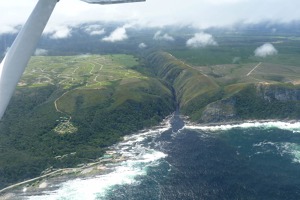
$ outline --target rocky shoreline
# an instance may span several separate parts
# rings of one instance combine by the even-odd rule
[[[256,120],[252,120],[248,119],[250,120],[238,120],[228,121],[216,122],[198,123],[187,121],[184,122],[189,125],[202,126],[214,126],[231,125],[237,125],[247,123],[263,123],[276,122],[280,122],[293,124],[299,122],[300,120],[294,119],[288,119],[284,120],[280,119],[274,119]]]
[[[91,163],[85,164],[81,164],[74,168],[68,168],[52,170],[47,172],[47,173],[33,179],[18,183],[0,190],[0,200],[6,200],[13,199],[14,193],[33,193],[31,194],[39,193],[46,189],[49,190],[49,185],[54,185],[54,183],[60,183],[70,179],[83,178],[87,178],[91,176],[99,175],[109,173],[110,169],[110,166],[106,166],[109,164],[118,163],[126,160],[127,159],[112,148],[106,151],[105,155],[97,160]],[[195,127],[196,129],[203,126],[203,129],[207,129],[215,127],[226,126],[232,127],[244,124],[253,124],[257,123],[261,124],[270,123],[275,123],[294,124],[299,123],[299,120],[280,120],[276,119],[260,120],[240,120],[223,122],[203,123],[200,124],[189,121],[188,117],[182,116],[183,121],[184,119],[185,126],[183,127],[190,128]],[[300,126],[298,128],[300,131]]]
[[[0,190],[0,200],[6,200],[13,199],[14,195],[14,192],[18,193],[22,192],[33,193],[41,192],[48,187],[51,183],[62,182],[68,179],[73,178],[86,178],[92,175],[98,175],[107,173],[110,170],[107,164],[117,163],[126,160],[126,159],[114,151],[108,150],[105,155],[94,162],[86,164],[81,164],[74,168],[67,168],[52,170],[52,171],[35,178],[21,182],[15,184]]]

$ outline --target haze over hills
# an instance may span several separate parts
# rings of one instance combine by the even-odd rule
[[[90,53],[91,54],[119,53],[140,52],[139,44],[143,43],[147,45],[147,49],[181,49],[186,49],[186,41],[191,38],[195,33],[206,32],[221,40],[219,43],[227,37],[226,42],[229,43],[234,42],[240,36],[251,35],[252,37],[257,36],[256,42],[266,42],[270,40],[270,36],[274,38],[282,36],[298,37],[299,33],[300,21],[288,23],[279,23],[268,21],[262,23],[254,24],[237,23],[236,25],[221,27],[213,27],[206,29],[198,29],[191,26],[167,26],[159,28],[156,27],[152,28],[121,23],[109,23],[105,22],[93,23],[88,23],[73,27],[67,31],[65,31],[55,37],[44,34],[40,42],[38,49],[42,49],[47,50],[47,55],[73,55]],[[0,35],[0,56],[3,56],[5,52],[9,47],[15,38],[16,34],[5,33]],[[106,40],[112,35],[115,37],[116,40]],[[244,44],[250,45],[250,41],[243,41]],[[249,54],[253,54],[252,49],[249,48]],[[233,40],[228,39],[233,36]],[[112,33],[117,30],[115,34]],[[158,32],[159,34],[155,37]]]
[[[300,50],[299,23],[277,24],[267,22],[253,25],[238,25],[228,28],[213,28],[200,31],[190,27],[140,28],[127,27],[122,24],[85,24],[73,28],[71,34],[61,38],[43,38],[36,53],[38,56],[33,57],[18,87],[4,118],[0,123],[0,188],[4,187],[15,182],[38,176],[44,169],[70,167],[95,159],[103,155],[107,147],[119,141],[124,135],[156,125],[173,112],[178,110],[193,122],[210,123],[262,119],[274,119],[291,120],[300,118],[300,74],[300,61],[298,57]],[[13,39],[14,35],[0,35],[0,53],[4,52]],[[264,44],[271,44],[271,48],[265,48]]]

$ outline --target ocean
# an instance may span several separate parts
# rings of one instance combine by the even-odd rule
[[[22,192],[11,194],[12,199],[41,200],[158,200],[222,200],[283,199],[292,200],[300,199],[300,123],[274,122],[250,122],[232,125],[206,126],[191,124],[179,116],[175,115],[167,119],[159,126],[125,137],[123,141],[111,147],[110,150],[118,153],[125,159],[115,163],[109,163],[105,166],[109,169],[106,173],[83,178],[74,178],[60,182],[51,182],[45,183],[42,191],[31,193],[25,187]]]

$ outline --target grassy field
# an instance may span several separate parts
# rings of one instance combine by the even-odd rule
[[[0,123],[0,188],[16,182],[39,176],[42,171],[50,167],[56,168],[73,167],[80,163],[88,162],[102,156],[106,148],[117,142],[125,135],[149,127],[156,125],[164,118],[175,110],[174,97],[169,87],[154,77],[149,77],[135,70],[140,63],[134,56],[122,54],[108,55],[55,56],[43,57],[33,57],[20,82],[4,116]],[[55,159],[62,156],[64,159]]]
[[[273,91],[272,95],[279,93],[286,90],[286,93],[291,93],[297,91],[300,85],[300,44],[299,37],[266,33],[248,34],[246,33],[221,32],[212,34],[218,45],[199,48],[194,48],[180,47],[173,49],[168,49],[167,51],[179,65],[184,65],[204,75],[199,79],[211,81],[199,82],[198,83],[189,78],[191,85],[184,84],[185,87],[178,87],[180,91],[188,91],[180,100],[184,100],[188,97],[193,97],[181,108],[183,113],[189,115],[191,119],[197,121],[201,118],[208,121],[212,119],[219,120],[217,115],[221,113],[226,114],[219,119],[228,119],[233,116],[237,119],[242,119],[255,118],[259,119],[277,118],[296,118],[299,107],[298,102],[292,102],[285,104],[281,102],[277,101],[267,103],[260,99],[259,95],[261,95],[256,89],[257,86],[263,87],[267,91]],[[271,43],[277,50],[279,54],[265,57],[256,57],[254,52],[259,47],[266,43]],[[227,105],[237,112],[230,112],[223,110]],[[207,86],[208,82],[213,83],[214,87]],[[198,93],[197,91],[205,91],[205,88],[209,90],[204,93]],[[290,108],[294,106],[294,110]],[[232,108],[235,104],[235,109]]]
[[[256,95],[255,83],[275,84],[284,83],[291,83],[296,85],[300,83],[300,42],[299,37],[246,35],[238,35],[221,33],[214,36],[218,46],[195,49],[190,49],[185,46],[185,39],[178,43],[159,42],[159,46],[164,52],[158,52],[151,48],[147,51],[140,53],[146,57],[139,60],[135,56],[125,54],[33,57],[30,62],[20,82],[4,117],[0,122],[0,188],[15,182],[38,176],[44,170],[50,167],[58,168],[65,167],[71,167],[79,163],[88,162],[103,155],[107,147],[117,142],[125,135],[155,125],[165,117],[178,108],[193,121],[199,121],[208,105],[216,103],[212,110],[216,112],[221,111],[221,106],[235,106],[237,111],[241,110],[241,116],[246,119],[260,115],[266,118],[273,116],[278,117],[284,109],[286,116],[294,110],[294,115],[298,117],[300,105],[287,103],[268,104]],[[254,57],[254,50],[266,42],[272,43],[278,51],[278,55],[262,58]],[[146,44],[150,46],[153,35],[148,33]],[[291,86],[283,85],[277,87],[281,90]],[[64,159],[57,160],[57,156]]]
[[[129,78],[142,78],[142,75],[130,69],[132,67],[139,64],[133,56],[125,55],[119,55],[93,55],[71,56],[48,56],[42,57],[36,56],[32,58],[19,84],[22,87],[37,87],[50,84],[53,85],[57,85],[66,89],[76,86],[81,86],[81,88],[88,88],[93,89],[110,84],[110,82],[117,80]]]
[[[209,46],[204,48],[192,49],[183,48],[174,50],[175,49],[170,49],[169,52],[176,57],[183,60],[188,63],[195,66],[201,66],[218,65],[238,63],[242,63],[242,64],[254,62],[268,62],[268,63],[285,65],[298,66],[300,67],[300,59],[298,59],[300,51],[300,42],[299,37],[283,36],[274,36],[270,35],[264,36],[253,35],[229,34],[225,33],[222,35],[215,35],[215,41],[219,44],[216,46]],[[255,49],[266,43],[272,43],[278,51],[278,55],[262,58],[254,57],[254,53]]]
[[[224,33],[220,34],[216,34],[215,39],[219,44],[216,46],[194,49],[183,48],[169,51],[172,55],[188,64],[193,66],[201,72],[214,79],[219,85],[224,86],[233,84],[248,83],[256,83],[260,82],[271,83],[291,83],[296,84],[300,83],[300,61],[299,57],[300,51],[300,42],[299,37],[291,36],[269,35],[249,35],[234,33]],[[272,43],[279,53],[276,55],[264,57],[255,57],[254,54],[255,49],[266,43]]]
[[[91,107],[103,103],[108,99],[110,94],[105,89],[117,82],[124,84],[134,82],[138,82],[148,78],[131,68],[139,64],[136,58],[130,55],[120,54],[114,54],[110,55],[92,55],[70,56],[36,56],[32,58],[19,84],[19,88],[41,87],[49,85],[54,85],[66,91],[54,101],[56,111],[71,115],[78,107],[78,98],[82,98],[83,105],[80,107]]]
[[[197,67],[201,72],[213,78],[221,85],[229,85],[239,83],[257,83],[261,82],[266,83],[291,83],[296,85],[300,83],[300,67],[294,66],[275,64],[270,63],[266,62],[252,62],[254,63],[238,64],[233,64],[217,65]]]

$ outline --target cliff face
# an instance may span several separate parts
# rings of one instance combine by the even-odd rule
[[[249,84],[248,86],[227,98],[208,104],[203,111],[201,116],[199,122],[209,123],[214,122],[222,122],[235,121],[249,119],[299,119],[300,103],[299,104],[300,96],[300,87],[291,85],[283,84]]]
[[[201,117],[199,121],[207,123],[212,123],[216,122],[229,121],[235,120],[238,118],[235,107],[236,101],[234,98],[226,98],[228,99],[223,99],[209,104],[207,105],[202,113]]]
[[[198,69],[188,65],[169,54],[164,52],[159,52],[151,55],[147,58],[149,66],[155,76],[165,82],[172,88],[176,97],[177,103],[181,113],[190,117],[190,120],[202,123],[212,123],[256,119],[300,119],[300,86],[280,83],[275,84],[255,83],[239,83],[228,85],[219,86],[214,80],[215,79],[202,73]]]
[[[286,102],[291,101],[299,101],[300,99],[300,88],[295,86],[287,85],[286,86],[282,85],[271,85],[257,84],[256,89],[257,87],[257,94],[265,100],[269,102],[276,101]]]

